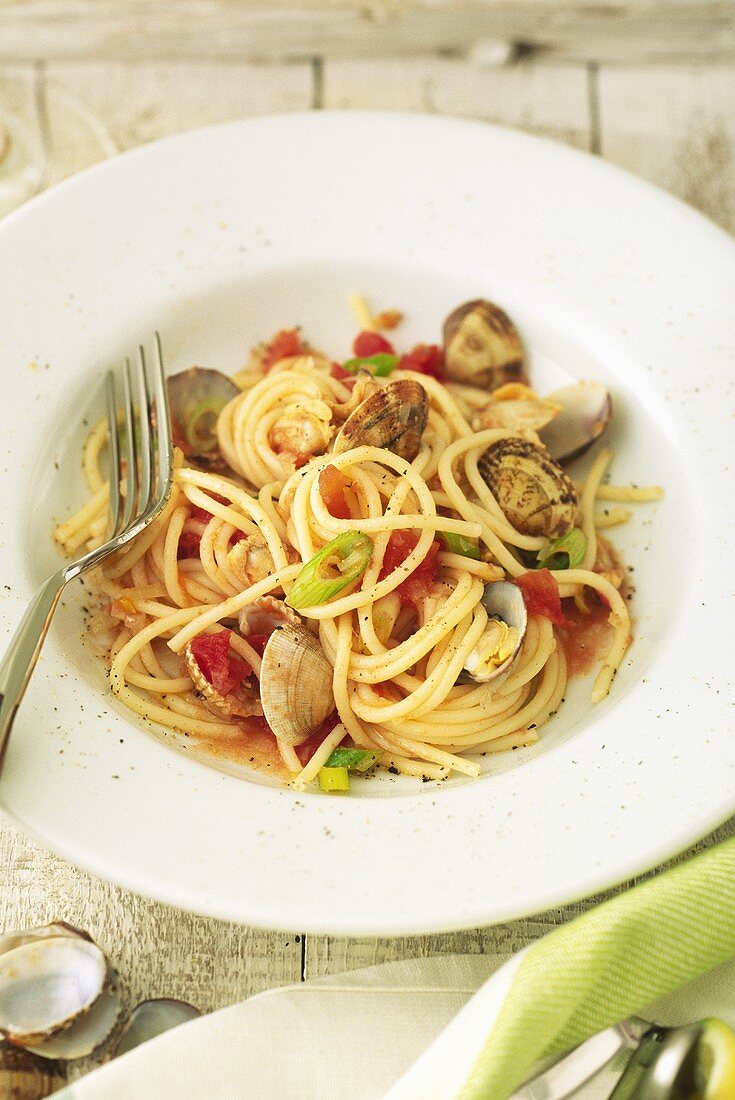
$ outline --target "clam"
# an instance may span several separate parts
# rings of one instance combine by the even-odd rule
[[[114,1051],[113,1057],[117,1057],[154,1038],[168,1030],[197,1018],[201,1015],[200,1011],[189,1003],[169,998],[158,998],[141,1002],[132,1010],[121,1031],[120,1037]]]
[[[208,709],[218,716],[224,715],[230,718],[260,716],[263,712],[258,696],[257,687],[250,677],[234,692],[222,695],[206,677],[189,643],[185,651],[185,666],[189,676]]]
[[[487,405],[476,411],[471,424],[476,431],[492,428],[505,428],[511,430],[531,430],[537,432],[562,412],[562,405],[548,398],[541,398],[529,387],[521,383],[508,383],[493,392]]]
[[[509,521],[519,532],[529,535],[541,535],[553,539],[567,533],[574,526],[578,503],[575,489],[567,475],[543,447],[531,441],[517,437],[506,437],[498,440],[485,450],[478,461],[478,469]]]
[[[215,429],[218,417],[225,405],[241,392],[231,379],[218,371],[200,367],[194,367],[186,371],[172,376],[166,381],[171,413],[174,442],[186,456],[211,469],[225,469],[226,465],[219,450]]]
[[[350,397],[347,401],[340,403],[333,403],[331,407],[334,422],[343,423],[359,406],[364,400],[381,389],[381,382],[366,370],[360,370],[357,375],[357,379],[352,389]]]
[[[298,626],[302,624],[301,618],[296,611],[288,606],[283,600],[267,595],[259,598],[242,608],[239,614],[239,624],[240,632],[246,637],[255,634],[271,634],[274,630],[287,624]]]
[[[276,737],[291,746],[302,744],[319,728],[335,707],[332,684],[333,672],[316,636],[302,624],[287,623],[273,632],[265,646],[261,668],[260,683],[261,699],[266,720]]]
[[[610,392],[598,382],[581,381],[569,385],[547,396],[547,400],[557,403],[561,406],[561,411],[555,419],[540,430],[540,438],[553,458],[560,463],[570,462],[585,452],[604,432],[612,417],[612,402]]]
[[[275,571],[274,562],[266,541],[260,533],[253,533],[240,538],[229,551],[227,557],[227,564],[246,588],[265,579]]]
[[[450,380],[493,390],[504,384],[514,382],[527,383],[523,360],[524,356],[522,343],[514,324],[503,310],[487,300],[479,299],[462,304],[446,318],[443,331],[445,368]]]
[[[527,611],[521,590],[515,585],[507,581],[498,581],[485,586],[482,602],[489,615],[488,624],[475,647],[466,659],[461,682],[487,683],[500,681],[509,673],[518,655],[525,636],[527,623]]]
[[[412,379],[402,379],[389,383],[386,387],[371,394],[350,414],[336,437],[333,450],[337,454],[365,445],[387,449],[407,461],[413,461],[420,449],[421,439],[427,423],[429,406],[426,392],[421,384]]]
[[[90,1054],[110,1033],[119,1014],[120,996],[116,978],[100,948],[85,933],[61,922],[22,932],[11,932],[0,940],[0,1031],[11,1043],[50,1059],[76,1059]]]

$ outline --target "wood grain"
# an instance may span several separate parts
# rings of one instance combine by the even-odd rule
[[[729,230],[735,231],[735,68],[731,65],[692,65],[682,66],[630,67],[602,69],[599,80],[600,131],[601,152],[608,159],[663,187],[692,205]]]
[[[733,227],[735,66],[704,65],[629,66],[622,68],[563,66],[531,59],[497,70],[449,58],[382,59],[356,62],[317,59],[317,64],[253,65],[244,62],[88,60],[49,63],[39,107],[46,112],[51,146],[61,175],[103,153],[82,141],[70,141],[69,96],[78,120],[88,109],[113,144],[123,149],[183,128],[253,114],[319,105],[421,110],[455,114],[523,127],[586,148],[601,149],[604,155],[681,195],[724,225]],[[160,994],[182,997],[207,1010],[231,1003],[261,989],[300,979],[303,962],[307,976],[334,973],[384,960],[448,952],[492,954],[515,951],[599,900],[592,899],[498,927],[448,935],[354,940],[313,935],[306,944],[295,935],[270,934],[191,915],[137,897],[81,871],[35,846],[6,824],[0,824],[0,928],[23,927],[60,917],[86,928],[106,947],[121,973],[128,1003]],[[11,82],[35,126],[36,84],[43,69],[0,67],[0,100]],[[707,844],[735,833],[732,822],[708,839]],[[30,3],[30,25],[41,18],[42,4]],[[7,4],[0,19],[0,40],[7,21]],[[728,5],[705,5],[711,16],[719,6],[724,14]]]
[[[4,58],[85,57],[97,55],[113,58],[198,57],[277,59],[323,55],[334,57],[383,57],[443,51],[466,53],[488,42],[509,42],[532,47],[566,60],[646,60],[654,58],[734,56],[735,5],[732,0],[599,0],[442,0],[241,0],[71,0],[7,0],[0,8],[0,53]]]
[[[588,148],[590,140],[589,78],[586,66],[542,64],[525,60],[505,67],[486,68],[476,63],[440,58],[401,59],[354,62],[326,60],[323,73],[323,106],[330,108],[360,108],[412,110],[455,115],[513,126],[555,138],[582,148]]]
[[[46,70],[50,103],[60,93],[70,94],[102,122],[118,149],[127,149],[175,132],[244,117],[311,108],[313,95],[313,70],[310,63],[256,65],[244,62],[166,61],[148,63],[99,61],[48,63]],[[60,142],[59,154],[69,156],[64,151]]]

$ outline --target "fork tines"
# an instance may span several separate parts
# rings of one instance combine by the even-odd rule
[[[165,504],[171,490],[173,463],[170,416],[163,365],[160,338],[157,332],[154,339],[153,366],[149,368],[144,348],[140,346],[133,362],[127,357],[122,373],[122,399],[118,404],[115,371],[109,371],[106,378],[110,466],[110,539],[125,536],[125,543],[146,526]],[[124,481],[124,492],[119,488]]]

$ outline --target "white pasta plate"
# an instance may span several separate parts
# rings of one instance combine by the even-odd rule
[[[518,917],[606,888],[655,865],[705,834],[735,811],[735,749],[731,644],[734,565],[732,440],[735,406],[735,245],[726,235],[675,199],[589,156],[523,134],[461,121],[408,115],[317,113],[235,123],[161,141],[96,167],[41,196],[0,224],[0,362],[5,396],[2,441],[2,626],[9,633],[38,581],[57,561],[50,528],[82,501],[80,418],[107,364],[160,329],[169,372],[199,363],[232,373],[256,341],[281,327],[300,323],[316,345],[344,357],[356,326],[346,304],[350,292],[405,312],[402,342],[435,341],[448,310],[470,297],[490,297],[512,315],[529,350],[531,378],[542,393],[569,378],[597,378],[614,393],[615,418],[609,432],[615,482],[664,485],[665,500],[641,507],[614,539],[634,571],[634,640],[606,701],[590,706],[590,680],[578,680],[534,747],[484,759],[482,777],[423,783],[385,773],[356,785],[348,797],[294,791],[240,769],[220,770],[147,729],[110,700],[102,665],[82,642],[82,588],[65,598],[15,725],[0,783],[0,806],[20,828],[72,862],[139,893],[197,912],[268,927],[348,934],[394,934],[462,928]]]

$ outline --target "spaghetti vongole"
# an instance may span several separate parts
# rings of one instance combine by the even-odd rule
[[[497,307],[481,299],[457,308],[445,322],[443,346],[420,345],[401,357],[378,328],[394,328],[401,318],[394,310],[373,319],[360,298],[355,305],[362,327],[351,359],[342,365],[306,344],[297,330],[284,330],[253,352],[246,368],[232,378],[198,367],[168,379],[177,448],[174,488],[164,513],[129,546],[104,564],[96,581],[104,608],[95,632],[108,646],[111,689],[135,714],[257,764],[274,768],[299,787],[318,779],[323,790],[346,790],[350,773],[380,767],[426,779],[481,772],[478,756],[536,742],[540,729],[565,698],[569,645],[590,622],[609,624],[591,701],[604,698],[632,637],[621,565],[599,530],[628,521],[630,509],[597,504],[657,500],[662,490],[603,484],[612,453],[600,449],[583,484],[575,484],[563,467],[597,439],[611,417],[611,401],[602,385],[581,382],[542,399],[528,386],[520,339],[510,319]],[[91,499],[54,534],[68,553],[102,542],[107,528],[108,486],[100,467],[109,427],[103,420],[87,438],[83,460]]]

